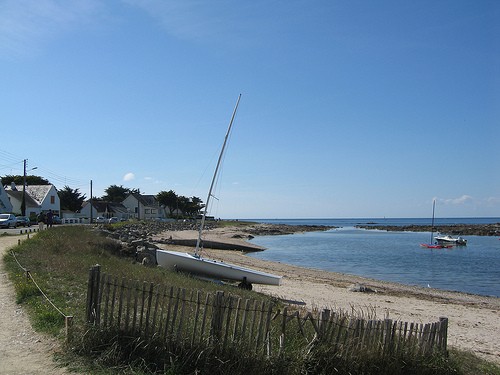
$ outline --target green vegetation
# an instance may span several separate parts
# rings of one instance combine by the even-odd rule
[[[119,332],[91,328],[85,324],[85,309],[89,268],[96,264],[101,265],[102,272],[118,277],[208,292],[222,290],[229,294],[269,301],[269,297],[252,292],[206,282],[159,268],[143,267],[130,258],[119,257],[120,249],[115,242],[83,227],[66,227],[62,226],[42,232],[31,239],[23,242],[15,250],[17,261],[27,269],[45,293],[64,314],[74,316],[71,338],[63,353],[58,354],[58,360],[68,367],[84,373],[103,374],[149,374],[153,373],[178,374],[198,373],[205,374],[328,374],[332,373],[373,374],[485,374],[500,375],[500,369],[470,354],[452,350],[448,358],[438,355],[429,357],[387,356],[383,358],[367,351],[351,353],[347,356],[340,356],[324,345],[309,347],[298,345],[280,356],[264,357],[245,350],[236,350],[221,357],[211,346],[167,346],[153,338],[147,342],[139,337],[127,336]],[[15,258],[9,253],[3,258],[15,285],[18,303],[27,306],[33,324],[37,330],[53,335],[65,341],[64,318],[44,298],[18,265]],[[158,358],[168,359],[156,363]],[[233,222],[243,226],[245,222]]]
[[[61,210],[67,210],[75,212],[79,211],[82,207],[83,204],[86,199],[86,196],[81,194],[78,188],[77,189],[73,189],[66,185],[65,185],[63,189],[58,191],[58,195],[60,199],[60,206]]]

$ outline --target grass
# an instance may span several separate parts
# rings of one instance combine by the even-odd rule
[[[22,242],[15,250],[17,260],[24,267],[30,270],[31,274],[41,288],[60,309],[67,315],[73,315],[76,320],[83,320],[84,312],[82,305],[86,300],[88,271],[92,265],[99,264],[103,273],[108,273],[118,277],[123,277],[151,282],[158,284],[176,285],[189,289],[201,289],[215,291],[221,289],[221,285],[216,285],[159,268],[150,268],[141,266],[131,258],[119,257],[120,247],[116,242],[81,227],[56,227],[42,232],[29,240]],[[5,256],[4,261],[13,279],[18,297],[18,301],[39,308],[45,304],[40,297],[40,293],[26,277],[24,272],[20,269],[10,253]],[[255,298],[256,293],[241,291],[244,296],[247,292]],[[230,288],[233,293],[235,288]]]
[[[232,295],[237,294],[244,298],[267,300],[269,297],[252,292],[206,282],[159,268],[143,267],[130,258],[120,257],[120,249],[115,242],[102,236],[87,228],[76,226],[61,226],[38,234],[15,248],[16,260],[27,269],[53,303],[66,315],[74,315],[74,337],[63,353],[58,354],[58,362],[80,372],[106,375],[163,373],[168,374],[204,373],[219,374],[244,374],[248,373],[273,374],[319,374],[336,373],[369,374],[483,374],[500,375],[499,367],[479,359],[471,353],[451,350],[448,358],[439,355],[426,358],[380,358],[369,352],[352,353],[347,357],[340,357],[324,346],[308,351],[299,346],[285,355],[268,358],[255,357],[252,353],[241,350],[222,358],[209,347],[166,346],[161,342],[152,341],[146,342],[137,337],[126,337],[118,332],[90,329],[85,323],[85,309],[88,272],[91,265],[100,264],[102,272],[119,277],[209,292],[223,290]],[[16,288],[17,302],[26,306],[35,329],[54,336],[65,342],[64,317],[49,304],[19,266],[13,256],[9,253],[4,256],[4,261]],[[160,365],[153,365],[160,356]],[[245,225],[245,222],[234,222],[238,225]]]

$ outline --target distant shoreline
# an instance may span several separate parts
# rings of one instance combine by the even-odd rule
[[[500,236],[500,223],[493,224],[461,224],[441,225],[437,225],[433,228],[429,225],[408,225],[404,226],[386,225],[356,225],[356,228],[371,230],[400,231],[421,232],[429,232],[431,231],[444,233],[454,235],[465,235],[488,236]]]

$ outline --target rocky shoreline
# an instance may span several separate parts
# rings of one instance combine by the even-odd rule
[[[199,230],[199,224],[195,222],[174,222],[168,223],[149,221],[151,222],[140,222],[132,223],[117,227],[103,224],[97,226],[98,229],[109,234],[114,238],[121,238],[123,242],[127,242],[131,239],[147,239],[164,232],[177,232],[195,230]],[[244,233],[249,239],[255,236],[274,235],[284,235],[303,232],[318,231],[322,231],[337,228],[333,226],[313,225],[297,225],[275,224],[249,223],[247,224],[235,226],[239,232]],[[204,227],[207,232],[221,227],[218,222],[206,222]]]
[[[167,223],[150,221],[151,222],[134,222],[119,226],[104,224],[97,225],[94,229],[101,234],[116,241],[117,245],[117,251],[124,256],[134,256],[140,260],[142,252],[148,252],[152,257],[156,249],[161,248],[161,245],[195,246],[199,224],[195,222],[171,222]],[[250,223],[230,226],[230,237],[214,239],[204,238],[204,248],[227,250],[237,250],[245,252],[262,251],[266,249],[247,241],[257,236],[272,235],[285,235],[302,232],[319,231],[327,230],[336,227],[312,225],[298,225]],[[206,222],[205,227],[205,234],[210,237],[211,232],[220,231],[224,226],[217,222]],[[189,232],[187,238],[180,234]],[[178,236],[173,237],[172,232]]]
[[[323,231],[338,228],[334,226],[314,225],[298,225],[276,224],[267,224],[257,223],[255,224],[250,224],[247,226],[242,226],[239,230],[252,236],[280,235],[284,235],[305,232]]]
[[[496,223],[494,224],[465,224],[443,225],[438,225],[434,227],[434,232],[439,232],[445,234],[465,236],[463,235],[490,236],[500,236],[500,223]],[[429,225],[414,225],[400,226],[378,225],[358,225],[355,227],[359,228],[371,230],[400,231],[423,232],[430,232],[433,228]]]

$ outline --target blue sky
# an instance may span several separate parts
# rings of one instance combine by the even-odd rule
[[[23,173],[23,159],[38,170],[28,172],[47,178],[59,188],[67,185],[89,196],[92,179],[94,196],[101,196],[109,185],[122,185],[149,194],[171,189],[180,195],[206,198],[210,180],[229,120],[238,95],[242,95],[211,213],[221,218],[273,218],[426,217],[431,215],[433,198],[437,198],[437,217],[500,216],[500,2],[495,0],[389,1],[277,1],[43,0],[0,0],[0,175]]]

